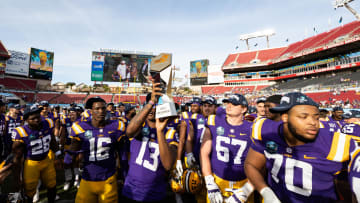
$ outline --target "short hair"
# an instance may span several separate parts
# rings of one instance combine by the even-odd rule
[[[275,103],[275,104],[279,105],[282,97],[281,95],[271,95],[273,96],[269,96],[268,99],[267,97],[265,102]]]

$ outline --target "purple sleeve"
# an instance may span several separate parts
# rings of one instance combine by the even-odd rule
[[[19,132],[22,132],[20,131],[24,129],[16,128],[12,131],[12,137],[13,137],[12,141],[15,142],[15,141],[24,142]]]

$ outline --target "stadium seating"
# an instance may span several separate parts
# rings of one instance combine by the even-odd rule
[[[262,62],[263,62],[273,59],[279,55],[280,53],[286,49],[286,47],[282,47],[278,48],[268,49],[263,50],[259,50],[258,52],[257,59],[261,61]]]
[[[26,102],[33,102],[35,95],[35,93],[21,92],[11,92],[14,94],[25,101]]]
[[[36,94],[36,98],[35,102],[39,102],[45,100],[50,102],[51,103],[57,103],[59,102],[53,101],[53,100],[58,97],[62,95],[61,94],[57,92],[51,93],[40,93],[40,92]]]
[[[56,98],[56,102],[60,104],[64,104],[77,103],[83,103],[83,102],[87,96],[87,94],[64,94]]]
[[[217,86],[209,92],[207,93],[210,95],[218,95],[223,94],[228,92],[232,92],[230,91],[234,88],[233,87],[223,86]]]
[[[112,102],[113,95],[111,94],[91,94],[86,98],[90,98],[98,96],[105,100],[107,103]]]
[[[329,104],[330,100],[337,101],[348,101],[352,102],[355,100],[356,100],[360,101],[360,95],[358,94],[354,91],[347,91],[345,92],[340,92],[340,94],[335,94],[332,92],[323,92],[309,93],[305,93],[315,101],[318,102],[325,101]]]
[[[203,95],[204,94],[210,94],[208,93],[216,87],[217,86],[204,86],[202,87],[201,87]]]
[[[36,80],[17,79],[13,78],[6,78],[6,77],[0,80],[0,84],[5,86],[7,89],[24,90],[35,90],[36,88]]]
[[[317,35],[310,37],[298,42],[289,45],[277,58],[287,57],[291,58],[291,56],[297,53],[302,52],[310,48],[323,47],[327,45],[331,44],[337,39],[340,37],[345,36],[343,37],[348,36],[349,37],[354,36],[360,33],[360,21],[354,21],[352,22],[344,25],[333,29],[327,32],[321,33]]]

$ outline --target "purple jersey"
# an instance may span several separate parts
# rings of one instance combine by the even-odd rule
[[[167,172],[161,164],[159,146],[157,140],[157,133],[156,128],[150,128],[146,121],[141,128],[141,134],[131,139],[130,150],[129,171],[124,184],[123,195],[131,199],[138,201],[158,201],[162,200],[166,197],[168,181],[167,178]],[[177,146],[176,135],[177,134],[176,130],[170,128],[164,130],[165,137],[168,144]]]
[[[71,131],[73,123],[70,119],[71,118],[62,117],[60,121],[61,127],[62,125],[65,130],[65,145],[70,145],[71,143],[71,137],[70,139]]]
[[[194,141],[193,153],[198,163],[200,163],[200,150],[204,133],[205,133],[206,119],[202,114],[198,114],[196,113],[191,115],[190,120],[193,126],[194,132]]]
[[[251,129],[252,123],[245,121],[240,125],[236,126],[230,125],[223,116],[209,115],[207,124],[210,130],[212,138],[212,147],[211,160],[212,172],[217,176],[223,179],[231,181],[239,181],[245,179],[246,177],[244,170],[244,164],[249,148],[251,144]]]
[[[216,115],[225,115],[226,113],[226,109],[224,107],[220,106],[216,109]]]
[[[11,151],[12,141],[15,137],[11,136],[13,135],[12,133],[15,128],[20,126],[22,122],[22,117],[18,115],[16,118],[14,118],[8,115],[8,116],[5,117],[6,124],[5,129],[6,127],[7,131],[4,137],[5,138],[4,141],[6,146],[10,148],[10,152]]]
[[[346,124],[342,127],[341,132],[346,134],[355,136],[360,137],[360,123],[353,123],[349,124]]]
[[[92,126],[91,122],[87,122],[73,123],[71,133],[71,138],[77,140],[81,142],[81,150],[84,156],[84,171],[82,174],[82,179],[89,181],[103,181],[107,179],[113,175],[116,171],[116,165],[115,152],[118,142],[121,138],[125,131],[125,124],[121,121],[118,120],[114,121],[110,121],[106,124],[104,128],[97,128]]]
[[[349,159],[349,149],[351,137],[339,132],[331,132],[328,126],[320,124],[320,130],[317,137],[314,142],[304,144],[304,145],[289,147],[286,142],[283,133],[283,122],[278,122],[267,119],[262,119],[254,124],[252,135],[253,140],[252,149],[260,153],[265,155],[266,161],[266,166],[268,173],[267,183],[275,193],[281,202],[331,202],[337,198],[335,190],[334,180],[339,172],[344,170]]]
[[[4,133],[5,129],[5,116],[2,114],[0,114],[0,140],[3,140],[6,133],[5,131]],[[4,158],[4,152],[5,148],[4,150],[5,147],[4,142],[2,143],[0,143],[0,159]]]
[[[344,120],[335,120],[331,117],[328,117],[328,121],[327,122],[329,126],[331,131],[334,132],[340,132],[343,126],[346,124]]]
[[[13,140],[14,142],[17,141],[24,143],[26,148],[26,158],[32,160],[38,161],[42,160],[48,156],[48,153],[50,148],[50,144],[52,137],[53,130],[54,124],[52,120],[50,119],[46,119],[41,121],[41,126],[42,126],[40,130],[34,130],[30,129],[28,125],[21,126],[14,129],[13,132],[14,139]]]
[[[119,119],[117,118],[120,117],[119,112],[115,111],[107,111],[107,115],[106,115],[108,119],[113,120]]]
[[[81,121],[90,121],[91,119],[91,111],[88,109],[86,109],[82,114]]]
[[[354,141],[356,140],[352,141],[350,148],[351,154],[351,159],[350,163],[348,167],[348,180],[352,190],[355,195],[359,203],[360,199],[360,150],[359,141]]]

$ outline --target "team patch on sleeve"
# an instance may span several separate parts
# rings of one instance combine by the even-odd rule
[[[327,157],[328,161],[329,160],[340,162],[343,162],[349,160],[349,154],[350,146],[351,136],[339,132],[335,132],[333,138],[331,146],[330,152]]]
[[[259,120],[253,124],[252,131],[252,138],[258,140],[262,140],[262,138],[261,134],[263,125],[266,119],[267,118],[263,118]]]

